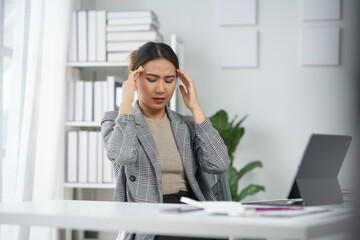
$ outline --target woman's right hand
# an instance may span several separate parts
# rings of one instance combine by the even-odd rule
[[[129,72],[129,76],[127,80],[123,82],[122,87],[122,98],[119,110],[119,114],[133,114],[132,107],[132,103],[134,100],[134,93],[137,86],[137,81],[140,75],[144,70],[142,66],[140,66],[137,70],[131,71]]]

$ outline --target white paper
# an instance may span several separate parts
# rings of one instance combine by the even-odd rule
[[[180,201],[187,204],[200,208],[209,213],[220,214],[224,214],[231,215],[240,214],[244,213],[245,209],[242,205],[242,204],[238,202],[228,201],[197,201],[190,198],[185,197],[181,197]]]
[[[303,0],[303,20],[335,20],[340,19],[340,0]]]
[[[224,214],[229,216],[238,217],[294,217],[306,215],[311,214],[334,214],[334,211],[323,207],[285,207],[281,211],[281,207],[277,206],[249,205],[243,205],[239,202],[227,201],[198,201],[185,197],[181,197],[180,201],[198,209],[202,209],[206,212],[212,214]],[[163,212],[170,212],[171,209],[167,209]],[[345,213],[347,211],[341,210]],[[294,208],[289,210],[288,208]],[[276,209],[279,208],[279,210]]]
[[[313,28],[303,29],[302,34],[302,65],[339,65],[339,48],[340,28]]]
[[[245,30],[237,28],[225,28],[221,30],[221,39],[220,43],[221,49],[221,66],[225,68],[230,67],[256,67],[258,60],[258,35],[257,31],[253,29],[249,29]]]
[[[219,14],[219,25],[251,25],[256,24],[256,0],[218,0]]]

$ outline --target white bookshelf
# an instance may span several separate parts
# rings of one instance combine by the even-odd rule
[[[65,121],[65,126],[71,128],[77,128],[75,127],[84,128],[100,128],[101,126],[99,122],[91,122],[75,121],[67,121],[66,123]]]
[[[85,189],[114,189],[116,185],[114,184],[116,183],[64,183],[64,187],[70,189],[74,188]]]
[[[84,69],[91,70],[106,70],[120,68],[125,68],[129,65],[128,64],[127,62],[68,62],[67,65],[69,67]]]

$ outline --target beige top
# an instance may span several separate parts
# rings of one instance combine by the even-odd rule
[[[145,120],[153,137],[159,153],[161,170],[162,174],[162,186],[163,194],[172,194],[180,192],[179,190],[187,191],[187,183],[181,158],[179,151],[177,147],[168,116],[165,114],[163,118],[159,121],[151,119],[145,117]]]

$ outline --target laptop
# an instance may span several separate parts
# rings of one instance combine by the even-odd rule
[[[246,202],[242,202],[242,204],[270,205],[285,206],[308,206],[332,204],[343,203],[343,197],[337,177],[349,147],[352,139],[352,136],[338,135],[316,134],[312,134],[309,140],[305,150],[300,164],[291,186],[287,199],[269,200]]]

